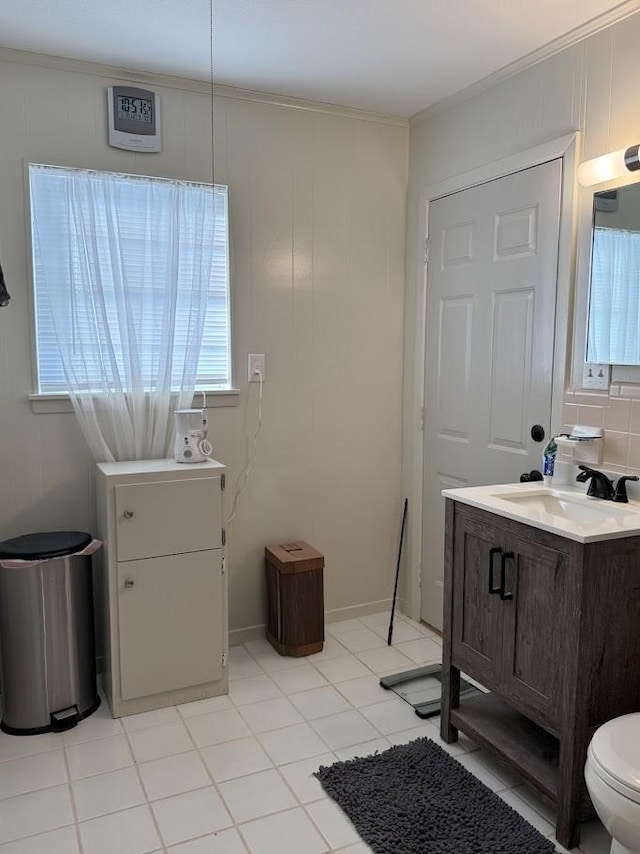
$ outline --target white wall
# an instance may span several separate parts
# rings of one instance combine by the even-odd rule
[[[422,259],[425,216],[420,198],[428,186],[574,131],[581,131],[582,159],[587,159],[640,142],[640,111],[637,106],[640,71],[636,50],[640,41],[640,12],[498,83],[474,90],[412,120],[411,130],[407,235],[407,290],[405,304],[405,397],[404,416],[407,427],[403,453],[403,479],[414,508],[419,507],[420,494],[410,487],[413,472],[419,464],[415,431],[420,403],[415,393],[423,376],[422,355],[415,331],[415,316],[423,311],[424,287]],[[640,467],[640,436],[631,435],[631,402],[611,404],[608,396],[568,396],[569,408],[565,407],[565,422],[607,424],[606,411],[611,410],[609,421],[616,433],[605,439],[605,460],[622,466]],[[420,554],[419,521],[414,513],[410,521],[403,596],[417,607]],[[588,188],[579,192],[592,194]]]
[[[250,352],[266,353],[268,379],[264,389],[264,421],[258,465],[230,531],[230,628],[236,630],[264,624],[263,545],[297,538],[306,539],[326,554],[325,607],[339,617],[340,610],[388,599],[391,588],[400,494],[403,306],[408,130],[407,123],[311,105],[266,104],[226,90],[216,101],[216,180],[230,186],[235,383],[241,390],[239,406],[215,409],[211,419],[215,456],[230,466],[230,487],[244,461],[256,417],[257,385],[246,384],[246,356]],[[73,414],[34,414],[27,398],[32,389],[28,262],[29,247],[23,164],[30,161],[201,180],[210,179],[209,99],[203,87],[179,81],[113,71],[0,50],[0,255],[13,301],[0,312],[0,538],[28,531],[61,528],[94,529],[93,466]],[[106,146],[105,87],[121,79],[154,83],[163,100],[163,152],[156,155],[136,155]]]

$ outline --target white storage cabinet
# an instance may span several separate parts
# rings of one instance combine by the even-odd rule
[[[227,693],[228,615],[226,578],[223,553],[224,537],[223,497],[225,466],[213,461],[190,465],[168,460],[141,461],[97,464],[97,501],[99,537],[106,542],[101,564],[97,562],[99,607],[105,677],[104,686],[114,717],[122,716]]]

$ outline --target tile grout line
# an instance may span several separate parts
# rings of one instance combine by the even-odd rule
[[[288,791],[292,794],[297,805],[295,809],[301,808],[304,814],[320,835],[321,839],[326,843],[328,852],[333,851],[330,841],[307,808],[312,803],[317,803],[325,800],[322,797],[308,803],[304,803],[282,773],[281,768],[289,764],[294,764],[299,761],[304,761],[304,759],[294,760],[290,763],[283,763],[277,764],[274,758],[260,741],[258,732],[252,727],[250,722],[242,714],[242,707],[237,707],[241,715],[246,722],[252,733],[266,752],[272,762],[274,762],[274,767],[279,777],[283,782]],[[313,721],[310,720],[292,703],[289,695],[285,693],[284,697],[298,712],[303,717],[303,722],[310,726],[320,740],[325,743],[327,748],[326,752],[336,759],[338,758],[333,749],[317,731],[313,725]],[[316,668],[317,671],[327,683],[325,686],[319,686],[315,688],[308,689],[308,691],[318,690],[318,688],[329,687],[334,687],[332,683]],[[257,660],[258,664],[269,678],[279,687],[272,678],[269,672],[265,671]],[[348,699],[344,698],[346,702],[350,705],[352,711],[358,711]],[[285,725],[265,732],[271,732],[286,728],[289,725]],[[271,815],[276,815],[279,813],[270,813],[252,820],[259,820],[259,818],[265,818]],[[295,671],[295,667],[282,669]],[[307,691],[293,692],[296,693],[307,693]],[[246,650],[248,654],[251,654],[249,650]],[[304,758],[312,759],[312,756]],[[282,671],[271,671],[274,672],[284,672]],[[313,665],[313,662],[307,662]],[[268,702],[266,701],[257,701],[260,702]],[[319,756],[324,754],[317,754]]]
[[[294,691],[289,693],[281,689],[273,677],[273,673],[283,672],[288,669],[294,671],[296,667],[284,667],[277,670],[267,670],[256,656],[243,645],[239,645],[245,653],[255,664],[261,673],[254,675],[266,676],[269,682],[273,684],[278,692],[277,697],[269,698],[262,700],[256,700],[251,703],[236,704],[230,695],[227,696],[228,708],[218,709],[214,711],[203,711],[197,715],[184,716],[183,712],[176,706],[170,707],[175,713],[175,717],[171,722],[178,723],[181,723],[183,728],[187,731],[187,736],[189,741],[194,747],[187,750],[181,750],[176,753],[172,753],[165,756],[160,756],[147,760],[147,762],[161,761],[164,759],[168,759],[179,756],[183,756],[194,751],[200,762],[204,765],[206,777],[210,782],[210,786],[219,796],[232,822],[228,827],[215,831],[215,833],[222,832],[234,828],[242,845],[247,852],[252,850],[247,839],[241,829],[249,824],[297,810],[302,810],[302,814],[306,816],[307,819],[319,834],[323,841],[329,845],[328,851],[347,851],[356,843],[352,842],[339,848],[331,848],[328,838],[322,830],[319,823],[315,820],[310,810],[313,805],[322,803],[327,799],[323,790],[320,796],[316,797],[309,801],[303,802],[302,795],[298,795],[294,788],[292,783],[289,783],[283,772],[286,767],[301,762],[312,760],[317,756],[324,754],[317,754],[299,759],[291,759],[285,762],[281,763],[276,762],[272,755],[261,742],[261,737],[272,733],[282,731],[294,726],[299,726],[305,723],[310,731],[314,733],[320,743],[326,744],[326,754],[331,756],[337,761],[341,761],[335,750],[329,746],[326,740],[315,728],[314,724],[327,718],[342,714],[347,714],[354,711],[358,712],[360,717],[370,725],[373,730],[379,733],[378,737],[393,746],[394,744],[393,738],[402,738],[403,734],[407,733],[413,730],[417,730],[421,725],[426,723],[431,731],[425,730],[424,735],[432,739],[436,744],[440,744],[438,737],[438,730],[437,723],[432,720],[428,721],[417,720],[414,726],[386,734],[380,727],[382,721],[376,724],[365,715],[364,711],[374,706],[389,702],[395,695],[390,694],[386,699],[382,693],[380,698],[361,706],[356,706],[354,702],[342,693],[341,687],[351,682],[354,682],[360,679],[365,679],[379,681],[381,673],[377,673],[367,664],[358,658],[358,654],[346,648],[339,640],[339,636],[329,635],[337,644],[344,649],[344,653],[325,659],[320,659],[320,661],[330,661],[349,656],[359,661],[367,671],[366,675],[357,676],[353,676],[349,679],[343,680],[339,682],[335,682],[325,676],[316,663],[307,659],[300,662],[311,664],[326,682],[327,684],[313,688],[306,688],[301,691]],[[257,744],[262,752],[266,754],[271,764],[271,768],[262,770],[275,770],[278,774],[278,779],[282,780],[286,791],[291,793],[293,800],[293,805],[283,809],[257,816],[253,818],[238,822],[234,820],[229,808],[228,808],[220,787],[224,781],[219,784],[213,779],[213,774],[204,758],[202,751],[209,747],[226,744],[232,744],[249,736]],[[26,836],[18,837],[18,839],[35,839],[48,833],[52,832],[73,826],[75,831],[80,853],[83,854],[82,839],[80,833],[80,826],[81,822],[79,821],[73,786],[83,781],[105,776],[132,767],[136,767],[136,774],[142,793],[145,798],[144,805],[151,811],[153,823],[160,841],[160,848],[152,848],[154,852],[162,851],[166,854],[171,854],[168,845],[162,841],[163,838],[156,820],[153,808],[154,803],[170,799],[179,795],[195,791],[199,791],[205,788],[209,788],[209,785],[205,786],[199,786],[194,789],[189,789],[184,792],[178,792],[172,795],[167,795],[162,798],[159,798],[153,801],[150,798],[143,780],[141,771],[141,767],[145,762],[139,763],[133,750],[133,738],[136,732],[142,732],[151,731],[162,726],[166,726],[170,723],[169,721],[164,721],[160,723],[155,722],[150,726],[144,726],[130,731],[123,727],[120,733],[125,735],[125,741],[133,761],[133,765],[101,772],[83,777],[76,781],[71,780],[71,771],[68,750],[85,745],[87,745],[107,739],[117,737],[114,733],[108,735],[102,735],[98,738],[90,738],[84,741],[69,745],[65,744],[63,739],[61,746],[50,747],[46,750],[39,750],[35,753],[22,756],[13,757],[9,759],[0,760],[0,771],[5,764],[26,759],[35,756],[42,756],[61,748],[63,752],[66,776],[68,777],[66,784],[69,793],[72,811],[74,819],[73,823],[50,829]],[[205,745],[201,748],[195,743],[195,739],[188,725],[188,721],[192,719],[196,719],[203,716],[215,715],[220,711],[234,711],[238,716],[246,725],[248,731],[246,735],[231,739],[225,739],[212,745]],[[276,699],[283,700],[292,707],[301,718],[300,723],[281,724],[263,732],[259,732],[253,727],[243,711],[243,709],[253,705],[259,705]],[[341,712],[332,712],[328,714],[323,714],[317,717],[310,718],[296,706],[292,699],[293,695],[306,695],[318,690],[322,690],[325,688],[333,688],[344,701],[347,705],[348,709]],[[517,799],[518,803],[521,803],[524,809],[529,810],[547,824],[549,820],[537,807],[534,799],[530,804],[528,800],[521,796],[517,790],[522,787],[522,783],[506,783],[499,777],[498,782],[502,784],[500,788],[493,790],[496,795],[504,800],[504,796],[509,792],[513,792],[513,797]],[[471,755],[475,752],[473,747],[478,747],[472,743],[469,750],[466,744],[460,754],[456,754],[452,757],[458,761],[465,757]],[[211,834],[211,832],[203,834],[173,843],[173,845],[180,846],[186,843],[200,839],[207,839]],[[347,745],[339,750],[347,752],[356,750],[360,746],[366,744],[373,739],[368,739],[367,741],[352,745]],[[58,783],[43,788],[20,793],[18,794],[29,794],[44,791],[61,785]],[[115,810],[109,813],[103,815],[114,815],[115,813],[127,811],[135,809],[143,804],[134,804],[122,810]],[[229,778],[229,781],[242,779],[245,777],[261,773],[260,771],[252,771],[247,774],[243,774]],[[442,646],[439,637],[425,636],[423,639],[432,641],[438,646]],[[409,666],[417,667],[422,665],[422,662],[416,662],[410,661]],[[377,647],[370,650],[360,650],[357,652],[374,652],[375,649],[384,649],[384,647]],[[483,756],[479,755],[483,752],[479,751],[478,760],[484,768]],[[492,768],[487,766],[485,770],[489,773],[493,773]],[[372,627],[363,624],[363,626],[373,632]],[[549,837],[554,842],[552,829]],[[305,778],[301,777],[301,783],[303,786]],[[402,698],[397,698],[399,704],[402,703]],[[240,680],[244,678],[253,678],[250,676],[243,676]],[[584,850],[580,847],[581,854],[585,854]],[[330,832],[330,824],[327,824],[328,832]],[[9,798],[16,797],[19,795],[10,795]],[[393,708],[389,710],[393,715]],[[0,851],[5,847],[2,844]],[[94,818],[100,818],[103,816],[97,816]],[[411,640],[405,643],[411,643]],[[189,704],[181,704],[185,706]],[[595,850],[591,854],[595,854]],[[414,639],[419,641],[419,638]],[[475,772],[471,771],[472,775]],[[528,820],[525,816],[525,820]]]
[[[239,706],[236,707],[242,718],[247,724],[253,736],[257,739],[260,744],[262,748],[266,753],[276,769],[278,768],[278,765],[266,746],[264,745],[260,739],[260,733],[256,732],[251,725],[242,714],[241,709]],[[316,732],[317,737],[324,743],[327,749],[325,752],[333,753],[333,749],[327,744],[326,740],[322,738],[320,734]],[[311,722],[302,715],[303,720],[302,723],[312,727],[315,733],[315,728],[311,724]],[[264,671],[266,676],[273,682],[280,691],[279,687],[266,671]],[[273,730],[265,731],[268,732],[272,732],[276,731],[280,729],[284,729],[287,725],[282,727],[278,727]],[[291,702],[286,694],[282,693],[282,696],[290,702]],[[236,705],[232,698],[230,697],[232,703]],[[292,762],[299,761],[303,761],[301,760],[292,760]],[[327,686],[319,686],[322,687],[329,687],[329,682]],[[292,764],[290,763],[279,763],[282,764]],[[250,654],[250,650],[246,650],[249,654]],[[292,726],[300,725],[302,724],[295,724]],[[265,701],[256,701],[259,702],[267,702]],[[274,699],[281,699],[279,698],[271,698]],[[244,704],[247,705],[254,705],[252,704]],[[308,758],[314,758],[312,757],[305,757]],[[311,690],[316,690],[314,689],[308,689]],[[319,753],[318,755],[323,755]],[[263,735],[266,733],[262,733]]]
[[[135,757],[135,753],[133,750],[131,739],[130,737],[132,733],[153,729],[160,726],[167,725],[167,721],[162,723],[156,724],[138,729],[130,731],[125,728],[120,734],[124,733],[126,737],[126,741],[133,756]],[[194,744],[196,748],[196,752],[201,756],[200,752],[200,748],[196,747],[194,742],[190,731],[186,725],[187,720],[193,717],[199,717],[197,716],[189,716],[189,718],[185,718],[177,708],[178,707],[172,707],[176,709],[176,718],[184,725],[187,730],[189,738]],[[261,734],[254,730],[250,723],[246,719],[242,713],[243,706],[237,706],[231,698],[230,699],[232,706],[240,715],[247,724],[250,730],[255,736],[259,736]],[[314,731],[318,736],[321,741],[326,743],[325,739],[318,733],[313,726],[313,722],[310,718],[306,718],[303,713],[302,718],[302,722],[309,724]],[[257,665],[264,674],[273,682],[272,676],[270,671],[265,671],[260,662],[254,659]],[[137,776],[141,783],[142,787],[142,791],[146,793],[146,786],[145,788],[144,783],[140,778],[140,772],[139,772],[137,760],[133,763],[137,770],[136,772]],[[350,710],[360,712],[360,709],[353,704],[348,698],[344,698],[350,707]],[[105,736],[102,738],[96,739],[88,739],[87,742],[82,742],[79,744],[86,744],[94,741],[98,741],[103,740],[103,738],[116,737],[114,734],[109,736]],[[105,774],[111,772],[100,772],[94,775],[90,775],[80,779],[89,779],[93,777],[101,776]],[[372,724],[373,728],[379,732],[382,738],[386,738],[385,733],[380,730],[375,724]],[[340,691],[336,687],[336,683],[329,683],[324,687],[333,687],[334,689]],[[332,756],[336,756],[334,752],[327,743],[327,752],[331,753]],[[294,791],[294,795],[304,810],[305,805],[300,802]],[[282,763],[282,765],[292,764],[293,763],[301,760],[292,760],[291,763]],[[364,666],[377,677],[377,675],[365,664]],[[283,728],[288,725],[284,725],[281,727],[275,727],[272,731]],[[354,745],[349,745],[344,748],[345,750],[348,747],[353,747],[357,748],[358,744]],[[247,654],[253,659],[250,650],[245,650]],[[284,694],[283,698],[290,702],[288,695]],[[181,751],[177,754],[169,754],[172,755],[179,755],[188,751]],[[149,799],[148,792],[147,794],[147,803],[151,804],[152,803]],[[352,655],[348,649],[344,655]],[[282,766],[275,765],[276,771]],[[208,768],[205,763],[206,770],[209,777]],[[327,717],[332,715],[324,715],[320,717]],[[167,758],[169,757],[158,757],[158,759]],[[343,682],[353,681],[351,680],[343,680]],[[67,757],[65,752],[65,761],[67,761]],[[215,781],[212,780],[214,786],[216,786]],[[296,693],[307,693],[305,692],[293,692]],[[362,742],[359,744],[363,744],[367,742]],[[286,786],[287,785],[286,780],[284,780]],[[318,690],[316,689],[307,689],[310,690]],[[264,701],[256,701],[259,702],[266,702]],[[243,704],[246,705],[252,705],[250,704]],[[369,705],[375,705],[373,704],[366,704]],[[79,746],[77,745],[70,745],[73,746]],[[306,758],[312,758],[311,756]],[[119,770],[118,768],[113,770]],[[280,672],[278,671],[272,671],[275,672]],[[292,669],[291,667],[287,669]],[[358,676],[354,678],[359,678]],[[207,714],[206,712],[202,714]],[[46,750],[42,752],[47,752]],[[148,761],[153,761],[152,759]],[[128,767],[133,767],[132,765]],[[157,800],[162,800],[161,798]],[[111,812],[107,814],[112,814]],[[324,677],[324,674],[321,675]],[[363,718],[366,716],[362,716]]]
[[[228,827],[217,829],[214,833],[234,827],[236,824],[224,798],[215,781],[206,761],[201,753],[201,748],[197,745],[194,737],[185,720],[176,705],[176,711],[199,759],[204,767],[206,774],[210,781],[211,785],[232,822],[232,824]],[[181,794],[188,794],[188,792],[183,792],[167,797],[175,797]],[[187,840],[182,840],[179,844],[189,841],[197,837],[193,837]],[[200,787],[197,789],[193,789],[188,791],[198,791],[206,787]],[[150,803],[150,807],[155,819],[155,813]],[[164,837],[160,833],[160,839],[164,842]],[[163,800],[167,800],[168,798],[158,799],[158,801]],[[242,841],[244,845],[244,840],[240,840]]]
[[[31,758],[37,756],[42,756],[63,749],[65,745],[62,740],[59,745],[36,751],[6,758],[0,760],[0,772],[5,765],[9,763]],[[11,738],[23,738],[23,736],[7,736]],[[24,738],[29,738],[29,736],[24,736]],[[1,737],[4,737],[4,732]]]
[[[63,734],[63,757],[68,781],[69,795],[72,809],[72,813],[74,817],[74,828],[78,844],[78,848],[79,854],[84,854],[84,848],[80,831],[80,823],[78,817],[77,807],[72,783],[71,768],[67,754],[67,750]]]
[[[166,849],[164,838],[161,832],[160,827],[150,801],[148,795],[139,767],[133,745],[129,737],[129,733],[123,723],[122,725],[125,737],[127,743],[133,759],[136,775],[145,799],[145,805],[150,816],[162,849]],[[131,810],[136,807],[130,807]],[[158,849],[152,849],[153,852]]]

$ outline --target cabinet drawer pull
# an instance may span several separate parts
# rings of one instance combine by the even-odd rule
[[[123,515],[125,519],[129,519],[133,518],[135,514],[133,510],[125,510],[123,514]]]
[[[488,588],[489,594],[494,594],[501,593],[501,585],[496,586],[494,585],[493,576],[495,556],[502,553],[502,547],[494,547],[490,549],[489,556],[489,584]]]
[[[509,552],[501,554],[500,581],[500,587],[499,591],[501,600],[506,601],[513,599],[513,591],[505,592],[506,576],[506,561],[515,557],[514,552]]]
[[[130,589],[134,587],[134,580],[130,579],[126,579],[124,582],[124,586],[126,589]]]

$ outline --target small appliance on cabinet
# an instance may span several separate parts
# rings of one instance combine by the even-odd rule
[[[104,685],[114,718],[227,693],[228,673],[226,665],[228,644],[227,582],[224,564],[223,494],[226,468],[212,459],[192,468],[168,459],[97,464],[97,502],[99,535],[106,545],[99,585],[102,650],[106,659]]]

